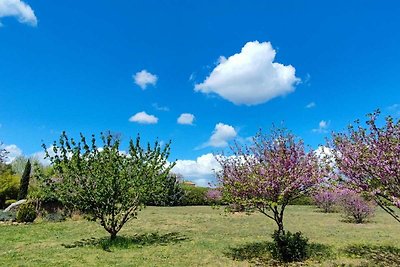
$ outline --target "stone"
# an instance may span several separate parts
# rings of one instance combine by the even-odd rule
[[[15,212],[20,208],[18,207],[27,201],[26,199],[23,199],[18,201],[14,203],[13,203],[7,207],[4,211],[5,212]]]

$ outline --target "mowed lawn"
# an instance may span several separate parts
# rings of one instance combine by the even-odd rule
[[[56,223],[44,222],[39,220],[32,224],[22,225],[10,225],[0,224],[0,266],[186,266],[235,266],[272,265],[265,244],[271,240],[270,236],[275,228],[274,223],[261,214],[225,214],[223,208],[197,207],[148,207],[139,213],[138,219],[130,221],[121,231],[115,244],[109,245],[105,240],[107,234],[99,224],[79,219]],[[286,230],[303,232],[314,245],[313,259],[306,261],[306,266],[400,266],[400,224],[382,211],[378,211],[375,218],[368,224],[359,225],[343,222],[340,213],[326,214],[319,212],[312,206],[290,206],[286,212]]]

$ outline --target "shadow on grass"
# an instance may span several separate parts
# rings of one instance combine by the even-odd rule
[[[157,245],[165,245],[173,243],[176,243],[187,240],[187,237],[176,232],[172,232],[165,234],[153,233],[139,234],[132,236],[117,236],[113,241],[108,237],[84,239],[75,242],[71,244],[61,244],[66,248],[86,247],[87,246],[101,247],[104,251],[111,251],[111,248],[122,249],[126,249],[132,247],[139,247]]]
[[[345,248],[344,251],[347,256],[354,258],[360,258],[368,260],[369,263],[373,265],[370,266],[400,266],[400,248],[392,246],[384,246],[362,245],[352,245]]]
[[[234,260],[242,261],[246,260],[253,264],[257,266],[303,266],[304,264],[300,262],[296,263],[284,264],[277,261],[272,258],[271,251],[274,243],[265,241],[266,242],[255,242],[246,244],[239,247],[229,248],[229,251],[225,252],[225,256]],[[317,261],[321,261],[325,259],[334,258],[334,255],[330,247],[322,244],[310,243],[308,250],[308,260]]]

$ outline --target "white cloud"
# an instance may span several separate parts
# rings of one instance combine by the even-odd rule
[[[216,124],[215,128],[208,142],[207,142],[200,147],[201,148],[208,147],[206,146],[219,147],[225,147],[227,146],[229,141],[233,139],[237,136],[237,133],[235,129],[231,126],[226,124],[221,123],[217,123],[219,124]]]
[[[326,120],[321,120],[319,123],[318,128],[313,129],[312,131],[316,133],[327,133],[328,131],[328,127],[329,129],[330,122],[324,121]]]
[[[8,152],[5,159],[5,163],[8,164],[12,162],[17,157],[22,155],[22,151],[17,145],[13,144],[9,145],[3,145],[2,148],[6,150]]]
[[[158,78],[156,75],[150,73],[146,70],[141,70],[143,71],[137,72],[134,76],[133,74],[133,78],[136,84],[142,88],[144,90],[146,89],[148,85],[152,85],[155,86],[157,82]]]
[[[0,0],[0,18],[5,17],[16,17],[19,22],[22,23],[27,24],[31,26],[36,26],[37,24],[37,19],[32,8],[24,2],[20,0]],[[2,25],[0,21],[0,26]]]
[[[189,125],[193,125],[193,120],[194,122],[195,116],[193,114],[187,113],[183,113],[178,117],[177,122],[180,124]]]
[[[131,122],[135,122],[143,124],[155,124],[158,122],[158,118],[156,116],[147,114],[145,111],[143,111],[137,113],[131,117],[130,117],[129,121]]]
[[[309,108],[313,108],[317,105],[316,104],[315,102],[311,102],[305,106],[306,108],[311,109]]]
[[[285,95],[294,91],[296,84],[301,80],[295,76],[295,68],[290,65],[284,65],[274,61],[276,53],[270,42],[261,42],[255,41],[246,43],[241,52],[227,58],[221,56],[218,60],[217,65],[208,77],[201,83],[195,85],[195,91],[199,91],[203,93],[215,93],[237,105],[243,104],[248,105],[255,105],[264,103],[276,97]]]
[[[177,160],[176,164],[172,170],[175,173],[181,174],[185,178],[183,179],[188,179],[194,181],[197,185],[202,186],[207,186],[213,179],[214,181],[215,173],[216,172],[221,170],[221,165],[218,163],[213,154],[209,153],[203,155],[199,157],[195,160]]]

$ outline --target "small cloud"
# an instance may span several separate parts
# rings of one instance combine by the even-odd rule
[[[305,108],[310,109],[310,108],[314,108],[316,105],[316,103],[315,102],[311,102],[305,106]]]
[[[189,81],[193,81],[196,77],[196,75],[194,72],[190,74],[192,75],[189,76]]]
[[[177,122],[178,124],[189,125],[193,125],[193,120],[194,122],[195,116],[193,114],[187,113],[183,113],[178,117]]]
[[[130,122],[136,122],[142,124],[154,124],[158,123],[158,119],[156,116],[147,114],[145,111],[143,111],[137,113],[131,117],[129,119]]]
[[[21,23],[23,23],[34,27],[37,26],[37,19],[32,8],[27,4],[23,1],[19,0],[0,0],[0,18],[7,17],[15,17]],[[4,25],[0,21],[0,27]]]
[[[141,70],[143,71],[137,72],[134,76],[133,74],[133,78],[136,84],[144,90],[146,89],[148,85],[152,85],[155,86],[157,82],[158,78],[156,75],[150,73],[146,70]]]
[[[228,146],[228,142],[234,139],[237,135],[237,134],[236,130],[231,126],[223,123],[220,123],[216,124],[215,128],[209,140],[198,148],[210,147],[208,146],[215,147],[224,147]]]
[[[164,111],[166,112],[170,110],[169,108],[165,106],[161,106],[157,103],[153,103],[152,106],[153,108],[159,111]]]
[[[246,43],[241,50],[242,51],[227,58],[222,56],[218,58],[217,65],[206,79],[202,83],[196,84],[194,90],[207,94],[216,94],[229,101],[237,105],[256,105],[264,103],[274,98],[294,92],[295,86],[301,81],[295,74],[295,68],[290,65],[284,65],[275,61],[276,52],[270,42],[261,42],[255,41]]]
[[[313,129],[312,131],[315,133],[327,133],[328,131],[328,127],[329,129],[330,122],[324,121],[326,120],[321,120],[319,123],[318,128]]]

